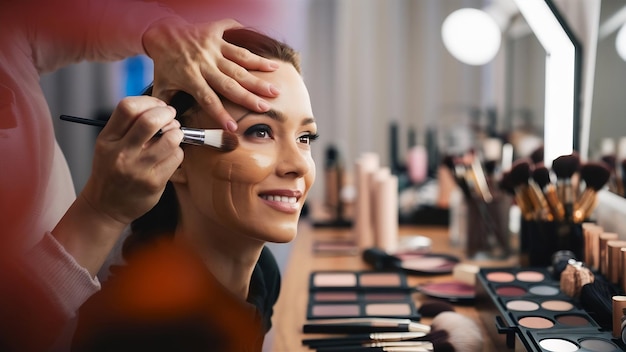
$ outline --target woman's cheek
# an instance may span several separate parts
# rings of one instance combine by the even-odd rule
[[[220,160],[215,166],[213,173],[215,177],[221,180],[234,183],[238,183],[255,184],[259,183],[268,177],[273,172],[274,158],[261,154],[250,154],[240,157],[235,156],[226,160]]]

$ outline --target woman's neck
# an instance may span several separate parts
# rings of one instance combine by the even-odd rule
[[[216,224],[194,225],[183,222],[177,227],[175,238],[177,242],[190,247],[194,251],[199,254],[209,270],[218,281],[231,292],[243,300],[247,299],[250,280],[264,244],[262,241],[251,239],[241,234],[236,234]]]

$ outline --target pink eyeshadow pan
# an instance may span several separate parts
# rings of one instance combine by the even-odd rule
[[[401,303],[373,303],[367,305],[365,310],[367,316],[388,316],[411,315],[411,310],[409,304]]]
[[[316,305],[312,308],[312,315],[318,317],[341,316],[360,316],[360,310],[358,304],[325,304],[320,304]]]
[[[506,272],[491,272],[486,275],[487,280],[494,282],[511,282],[515,280],[515,276],[513,274]]]
[[[357,283],[357,279],[355,273],[316,273],[313,282],[316,287],[355,287]]]
[[[516,274],[516,278],[520,281],[529,282],[539,282],[543,280],[544,280],[544,276],[542,273],[534,271],[521,271]]]
[[[400,286],[401,282],[400,277],[397,273],[365,273],[360,275],[360,285],[364,287],[381,287],[396,286]]]

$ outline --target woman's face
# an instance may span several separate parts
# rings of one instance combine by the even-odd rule
[[[227,110],[238,122],[239,145],[234,151],[225,153],[207,147],[185,146],[185,157],[181,167],[172,179],[178,192],[183,187],[191,204],[181,204],[183,221],[188,220],[197,225],[219,227],[264,241],[275,242],[288,242],[296,236],[298,219],[307,194],[315,179],[315,165],[312,158],[310,144],[317,132],[308,92],[300,75],[290,63],[280,62],[280,68],[273,72],[254,72],[255,75],[277,86],[281,92],[277,98],[269,99],[272,109],[266,113],[252,112],[229,102],[224,103]],[[196,111],[185,125],[198,128],[217,128],[216,124],[202,111]]]

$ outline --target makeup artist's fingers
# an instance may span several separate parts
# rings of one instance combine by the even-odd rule
[[[124,100],[117,108],[113,115],[114,121],[110,121],[99,135],[96,142],[91,176],[82,192],[83,196],[95,210],[123,223],[127,224],[153,207],[161,196],[167,181],[182,161],[183,152],[180,146],[183,136],[179,122],[174,119],[173,108],[154,102],[158,100],[151,97],[134,97]],[[158,138],[152,138],[160,128],[165,132]]]
[[[163,116],[159,118],[160,114],[152,112],[153,121],[144,116],[145,121],[139,124],[146,124],[145,129],[147,129],[145,138],[139,138],[145,141],[152,137],[158,130],[174,118],[175,114],[172,108],[167,106],[162,100],[148,96],[135,96],[124,98],[119,102],[103,130],[100,134],[104,138],[111,141],[119,140],[125,137],[137,121],[137,119],[147,112],[153,109],[161,109]]]
[[[275,97],[279,91],[270,84],[253,76],[247,70],[256,70],[271,71],[277,68],[276,63],[230,44],[223,39],[224,32],[229,29],[241,27],[239,23],[231,19],[208,23],[191,25],[181,20],[168,19],[156,22],[144,34],[143,41],[147,54],[154,60],[154,72],[153,95],[167,102],[176,92],[182,90],[192,95],[204,110],[226,129],[236,130],[236,123],[223,106],[217,94],[221,94],[236,103],[255,111],[263,112],[269,110],[269,104],[259,96]]]

